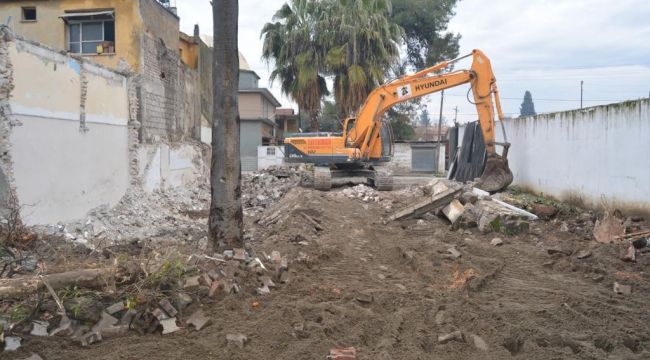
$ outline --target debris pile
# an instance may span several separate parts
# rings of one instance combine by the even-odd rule
[[[380,196],[380,192],[371,187],[363,184],[361,184],[351,187],[345,188],[342,192],[342,194],[351,199],[358,199],[364,202],[378,202],[382,200],[382,197]]]
[[[284,196],[290,189],[305,183],[310,179],[307,171],[304,166],[299,167],[271,167],[267,169],[250,174],[245,174],[242,178],[242,205],[247,213],[254,212],[261,212],[273,203]]]
[[[0,286],[3,290],[3,300],[24,298],[18,303],[5,302],[5,315],[0,315],[0,339],[4,339],[6,349],[17,349],[23,336],[65,336],[84,346],[133,331],[141,335],[159,332],[164,335],[183,330],[200,330],[211,324],[211,318],[202,310],[202,303],[217,301],[231,294],[245,292],[264,296],[289,280],[289,258],[274,250],[270,255],[263,254],[262,258],[253,256],[243,248],[236,248],[213,256],[199,255],[182,256],[177,254],[150,253],[145,262],[140,259],[125,260],[112,269],[97,269],[77,270],[69,273],[0,279]],[[22,292],[13,294],[6,292],[10,288],[23,289],[32,294],[41,291],[49,292],[51,299],[40,301]],[[34,284],[27,288],[19,284]],[[106,286],[110,291],[104,292]]]

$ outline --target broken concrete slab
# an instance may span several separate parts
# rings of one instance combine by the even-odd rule
[[[175,317],[178,313],[178,312],[173,306],[168,299],[163,299],[159,301],[159,304],[164,311],[166,312],[169,317]]]
[[[452,224],[456,223],[456,222],[461,216],[464,213],[465,209],[461,202],[454,198],[446,207],[444,207],[442,211],[445,216],[449,219]]]
[[[233,345],[238,347],[241,349],[243,349],[245,345],[248,341],[248,339],[246,335],[239,333],[235,334],[227,334],[226,336],[227,344],[229,345]]]
[[[188,288],[197,287],[201,284],[199,282],[200,276],[196,275],[198,276],[195,276],[189,277],[185,279],[184,288]]]
[[[329,360],[355,360],[356,358],[356,349],[353,347],[348,347],[346,348],[341,348],[331,349],[329,352],[328,356],[326,358]]]
[[[246,261],[247,258],[245,249],[241,248],[237,248],[233,249],[233,254],[232,258],[235,260],[240,261]]]
[[[452,247],[448,249],[447,250],[447,251],[452,258],[460,258],[462,255],[456,248]]]
[[[198,331],[200,330],[211,322],[211,320],[207,317],[205,315],[202,309],[199,309],[193,313],[186,321],[186,325],[192,325]]]
[[[444,344],[451,341],[458,341],[463,342],[465,341],[463,333],[460,331],[455,331],[453,332],[448,334],[440,335],[438,337],[438,341],[440,344]]]
[[[480,336],[472,334],[470,337],[471,337],[474,347],[482,351],[488,351],[489,349],[488,345],[487,344]]]
[[[388,218],[389,221],[402,220],[422,215],[428,212],[449,204],[454,198],[457,195],[462,191],[462,187],[458,189],[448,189],[438,194],[435,194],[428,198],[406,207],[396,212]]]
[[[118,323],[119,320],[105,312],[102,312],[101,317],[101,319],[90,329],[93,331],[100,333],[105,329],[110,327]]]
[[[585,259],[591,257],[592,255],[591,251],[587,250],[580,250],[582,251],[578,251],[577,256],[578,259]]]
[[[495,246],[499,246],[503,244],[503,240],[502,239],[497,237],[498,238],[493,238],[490,243],[491,245]]]
[[[6,336],[4,339],[5,344],[4,351],[15,351],[21,347],[21,340],[23,340],[19,337],[11,336]]]
[[[372,294],[363,293],[359,292],[355,297],[355,298],[358,302],[367,304],[372,303],[374,299],[372,295]]]
[[[119,302],[110,306],[105,309],[105,312],[111,315],[123,310],[124,308],[124,304],[123,302]]]
[[[46,321],[34,320],[32,323],[32,329],[30,333],[30,335],[35,336],[49,336],[48,330],[49,324],[50,323]]]
[[[627,285],[619,284],[618,282],[614,282],[613,289],[615,293],[625,295],[630,295],[632,292],[632,287],[631,285]]]
[[[593,232],[593,235],[596,241],[603,243],[608,243],[614,240],[614,238],[625,234],[625,227],[623,223],[623,220],[613,215],[608,211],[607,211],[602,219],[596,221]]]
[[[181,328],[177,326],[175,317],[171,317],[173,318],[164,319],[159,321],[161,326],[163,327],[163,329],[162,334],[164,335],[168,334],[181,330]]]

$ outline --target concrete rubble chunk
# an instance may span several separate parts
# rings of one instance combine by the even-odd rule
[[[50,336],[53,336],[59,334],[63,336],[70,336],[74,333],[74,329],[72,325],[72,321],[64,314],[61,318],[58,327],[54,329],[50,332]]]
[[[358,302],[367,304],[372,303],[374,299],[372,295],[371,294],[363,293],[358,293],[355,298]]]
[[[540,204],[534,203],[536,204],[532,204],[532,213],[536,214],[538,216],[543,219],[548,219],[554,216],[557,212],[558,211],[556,207],[551,205],[544,204]]]
[[[474,347],[482,351],[488,351],[489,349],[488,345],[487,344],[480,336],[476,335],[471,335],[471,337]]]
[[[35,336],[49,336],[48,330],[47,330],[49,326],[49,322],[45,321],[36,320],[32,322],[33,327],[30,333],[30,335]]]
[[[5,343],[4,351],[15,351],[21,347],[21,337],[9,336],[4,337]]]
[[[182,311],[189,305],[193,302],[193,300],[191,296],[184,292],[179,292],[173,295],[173,302],[175,307],[180,311]]]
[[[93,331],[100,333],[105,329],[111,327],[116,324],[117,324],[119,320],[108,314],[102,311],[101,318],[91,329]]]
[[[124,325],[130,325],[132,320],[136,316],[137,312],[135,309],[128,309],[123,315],[120,320],[119,323],[119,324]]]
[[[617,217],[613,215],[608,211],[601,220],[597,220],[594,226],[593,235],[596,241],[603,243],[608,243],[613,241],[614,237],[624,235],[625,233],[625,227],[622,220]]]
[[[78,339],[82,346],[88,346],[94,343],[95,343],[99,342],[103,340],[101,335],[102,334],[94,331],[90,331],[80,336]]]
[[[447,321],[447,315],[445,310],[441,310],[436,313],[435,318],[434,320],[436,325],[441,326],[439,325],[444,325]]]
[[[233,259],[239,261],[245,261],[247,257],[246,258],[246,254],[245,249],[241,248],[237,248],[233,249]]]
[[[176,319],[177,318],[173,317],[172,318],[164,319],[165,320],[160,320],[160,324],[163,328],[162,334],[164,335],[169,334],[182,329],[178,327],[176,323]]]
[[[259,279],[263,286],[267,287],[272,288],[276,286],[275,284],[269,276],[261,276]]]
[[[356,358],[356,349],[353,347],[348,347],[346,348],[341,348],[331,349],[327,357],[328,360],[355,360]]]
[[[290,276],[288,271],[283,271],[280,276],[280,277],[279,281],[284,284],[289,283],[290,279]]]
[[[577,253],[577,258],[580,259],[585,259],[591,257],[592,255],[591,251],[587,250],[582,250]]]
[[[632,292],[632,287],[631,285],[627,285],[619,284],[618,282],[614,282],[613,289],[615,293],[625,295],[630,295]]]
[[[454,198],[458,194],[462,191],[462,188],[458,189],[448,189],[438,194],[435,194],[430,197],[416,203],[408,206],[392,214],[388,219],[389,221],[402,220],[422,215],[428,212],[446,205],[450,203]]]
[[[232,250],[225,250],[223,253],[224,258],[227,259],[232,259],[234,255],[234,251]]]
[[[203,273],[199,278],[199,284],[205,286],[210,287],[212,283],[213,280],[212,279],[207,273]]]
[[[452,247],[448,249],[447,250],[447,251],[452,258],[460,258],[462,255],[456,248]]]
[[[184,288],[198,287],[200,285],[199,280],[200,276],[193,276],[185,279]]]
[[[498,238],[493,238],[490,243],[491,245],[495,246],[499,246],[503,244],[503,240],[502,239],[497,237]]]
[[[276,251],[272,251],[270,257],[270,259],[272,262],[277,264],[280,263],[282,258],[280,252]]]
[[[198,331],[202,329],[204,327],[212,321],[207,317],[205,315],[202,309],[199,309],[193,313],[186,321],[186,325],[192,325]]]
[[[159,308],[155,308],[151,313],[154,317],[160,321],[169,318],[165,312],[161,309]]]
[[[456,223],[459,218],[461,217],[465,210],[464,206],[457,199],[453,199],[447,206],[443,208],[442,213],[448,218],[452,224]]]
[[[124,304],[123,302],[119,302],[110,306],[105,309],[105,312],[111,315],[123,310],[124,308]]]
[[[163,299],[159,301],[159,304],[164,311],[166,312],[169,317],[175,317],[178,313],[177,309],[173,307],[173,306],[168,299]]]
[[[243,349],[245,345],[248,341],[248,339],[246,335],[239,333],[235,334],[227,334],[226,336],[227,344],[239,347],[241,349]]]
[[[210,298],[214,298],[217,294],[223,290],[224,290],[224,285],[221,281],[217,280],[213,282],[210,288],[208,295]]]
[[[463,333],[460,331],[455,331],[453,332],[448,334],[440,335],[438,337],[438,342],[442,344],[444,344],[451,341],[458,341],[463,342],[465,341]]]

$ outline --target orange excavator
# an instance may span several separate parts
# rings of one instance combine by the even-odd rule
[[[484,171],[476,186],[492,193],[505,189],[513,180],[513,175],[508,166],[507,155],[510,143],[497,143],[495,137],[495,107],[501,121],[503,117],[495,78],[489,58],[479,50],[474,50],[469,54],[449,61],[445,61],[411,75],[402,77],[378,87],[371,92],[355,117],[344,120],[342,133],[300,133],[285,138],[285,161],[290,162],[314,163],[314,188],[321,190],[330,190],[333,177],[363,176],[379,190],[392,190],[393,180],[389,172],[383,170],[381,165],[389,161],[393,153],[393,138],[391,128],[381,120],[383,115],[393,105],[464,84],[470,84],[486,149],[486,159]],[[454,63],[468,57],[472,57],[472,64],[470,70],[457,70],[445,73],[439,73]],[[500,156],[496,151],[496,145],[502,146],[503,150]]]

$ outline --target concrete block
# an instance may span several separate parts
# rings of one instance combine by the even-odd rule
[[[465,210],[463,204],[462,206],[461,202],[456,199],[454,199],[442,210],[444,214],[451,222],[453,224],[458,220]]]

